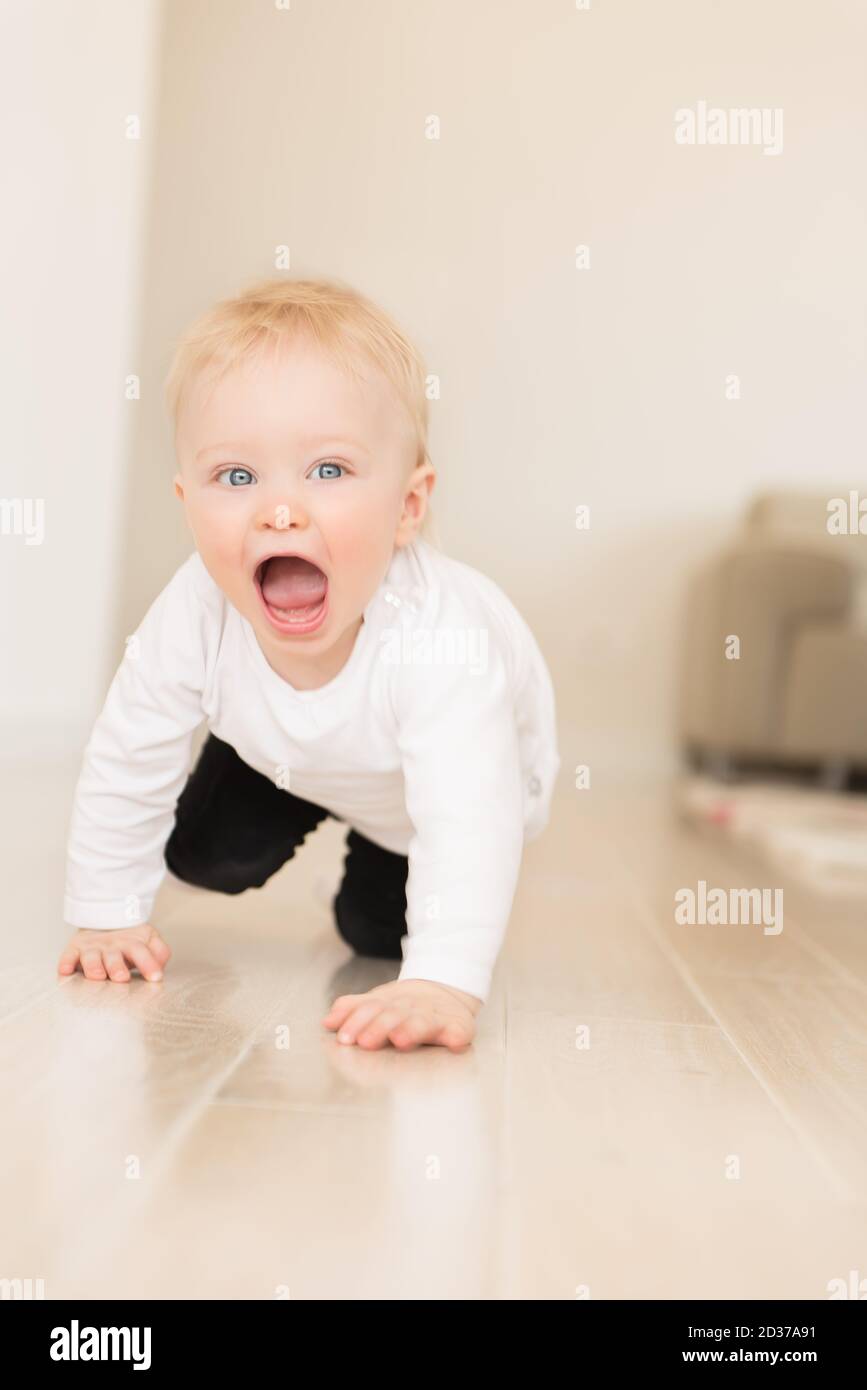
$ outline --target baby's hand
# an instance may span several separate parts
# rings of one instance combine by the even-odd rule
[[[171,955],[171,949],[162,939],[156,929],[148,923],[113,930],[77,929],[61,955],[57,971],[64,976],[74,973],[80,960],[83,975],[92,980],[105,980],[107,976],[116,982],[129,982],[130,974],[126,961],[137,968],[146,979],[156,982],[162,979],[162,970]]]
[[[389,1041],[400,1050],[409,1050],[423,1043],[445,1046],[456,1052],[471,1043],[475,1034],[475,1016],[482,1005],[481,999],[462,991],[432,981],[405,979],[378,986],[365,993],[339,996],[321,1022],[331,1030],[339,1029],[338,1041],[356,1044],[370,1050],[381,1048]]]

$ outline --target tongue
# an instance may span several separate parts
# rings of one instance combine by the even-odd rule
[[[261,584],[263,595],[270,606],[282,610],[305,609],[316,609],[324,598],[327,585],[326,575],[313,564],[299,557],[274,557],[267,562]]]

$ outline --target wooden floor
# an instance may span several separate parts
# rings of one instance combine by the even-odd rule
[[[4,936],[0,983],[3,1140],[0,1155],[0,1278],[44,1279],[46,1297],[321,1299],[827,1298],[829,1280],[867,1276],[867,911],[855,899],[824,902],[675,818],[668,787],[564,792],[545,837],[528,847],[507,943],[475,1046],[460,1056],[436,1048],[370,1053],[341,1045],[318,1022],[333,998],[395,977],[396,964],[354,959],[337,936],[315,882],[338,875],[344,830],[327,822],[266,889],[227,899],[165,880],[154,917],[175,952],[162,985],[58,979],[64,842],[75,769],[25,767],[4,776]],[[766,936],[759,926],[679,926],[674,921],[674,892],[702,880],[719,887],[783,886],[783,933]]]

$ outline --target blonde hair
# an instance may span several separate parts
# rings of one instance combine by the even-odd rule
[[[217,381],[239,363],[258,359],[268,347],[287,340],[307,339],[358,383],[358,359],[363,359],[379,368],[393,385],[411,420],[416,446],[413,468],[429,460],[427,444],[429,418],[424,364],[417,350],[387,313],[355,289],[336,280],[277,278],[259,281],[236,296],[220,301],[191,324],[177,344],[165,384],[166,402],[176,435],[180,413],[196,375],[207,368]],[[425,532],[430,513],[428,508],[421,529]]]

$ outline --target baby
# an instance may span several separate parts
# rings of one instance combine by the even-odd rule
[[[368,1049],[436,1044],[458,1051],[470,1044],[507,926],[524,845],[547,824],[558,759],[552,682],[536,641],[520,614],[493,580],[438,550],[422,533],[435,474],[428,455],[426,378],[422,361],[390,317],[351,288],[325,280],[268,280],[217,306],[191,327],[178,346],[166,385],[179,470],[173,481],[197,547],[173,575],[131,636],[83,755],[69,835],[64,921],[75,930],[58,963],[59,973],[127,982],[133,966],[148,980],[160,980],[171,950],[149,919],[165,869],[189,883],[229,894],[260,886],[287,861],[318,822],[331,815],[348,827],[344,878],[332,905],[337,932],[357,954],[403,961],[397,979],[362,994],[341,995],[321,1022],[343,1041]],[[194,734],[204,720],[210,734],[190,775]]]

